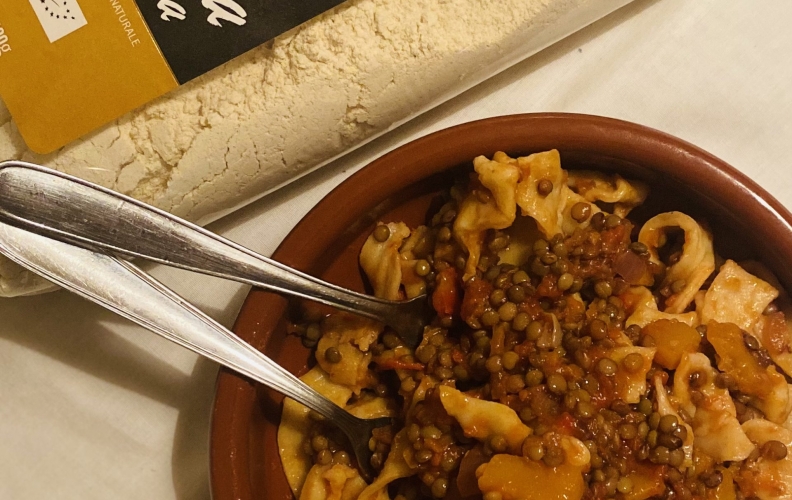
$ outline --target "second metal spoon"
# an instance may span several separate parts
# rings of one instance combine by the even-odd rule
[[[363,419],[355,417],[310,387],[262,353],[251,346],[149,275],[128,262],[100,253],[80,248],[5,224],[0,223],[0,254],[62,287],[104,307],[170,340],[267,386],[301,403],[322,415],[337,426],[348,437],[363,477],[370,482],[376,473],[370,463],[372,453],[368,446],[372,430],[391,423],[391,418]]]

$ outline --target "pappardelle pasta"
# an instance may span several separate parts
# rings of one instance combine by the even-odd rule
[[[295,497],[304,500],[414,500],[424,498],[480,498],[484,500],[673,499],[792,499],[792,400],[788,378],[792,373],[792,354],[785,314],[790,302],[771,273],[759,263],[724,260],[716,252],[706,224],[680,212],[659,213],[637,227],[626,216],[648,196],[647,186],[613,174],[563,170],[556,150],[514,159],[503,153],[474,159],[471,177],[455,184],[428,225],[411,228],[399,222],[379,223],[361,249],[360,264],[377,296],[396,300],[427,293],[437,315],[414,350],[378,323],[341,312],[294,327],[307,347],[315,348],[316,365],[301,379],[359,417],[395,416],[397,426],[376,430],[370,442],[377,479],[370,485],[361,479],[338,432],[295,401],[285,400],[278,438],[282,462]]]

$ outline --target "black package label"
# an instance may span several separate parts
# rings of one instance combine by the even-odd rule
[[[262,44],[316,16],[340,4],[344,0],[136,0],[138,7],[178,82],[182,84]]]

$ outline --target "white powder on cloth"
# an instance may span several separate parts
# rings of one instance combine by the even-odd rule
[[[205,224],[375,136],[424,109],[462,91],[494,73],[493,62],[523,59],[527,43],[555,27],[561,38],[626,3],[630,0],[352,0],[154,101],[50,155],[38,155],[27,149],[5,107],[0,102],[0,159],[19,159],[45,165],[108,187],[198,223]],[[20,273],[9,273],[6,265],[0,267],[0,296],[36,292],[29,279],[23,285]],[[578,25],[558,27],[561,21]]]

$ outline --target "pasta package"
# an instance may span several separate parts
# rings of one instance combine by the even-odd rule
[[[646,185],[614,174],[563,170],[558,151],[549,151],[515,159],[501,152],[473,160],[473,173],[465,185],[452,187],[427,225],[412,228],[401,222],[379,223],[360,250],[361,268],[379,296],[398,300],[425,292],[436,312],[417,347],[409,346],[387,327],[376,331],[377,339],[361,344],[357,325],[339,336],[338,326],[347,313],[332,313],[316,324],[297,321],[296,330],[321,364],[324,358],[368,376],[336,381],[346,389],[346,406],[375,398],[397,415],[394,424],[371,435],[371,464],[380,474],[358,498],[405,499],[475,498],[489,500],[677,499],[790,498],[791,385],[787,383],[790,332],[787,327],[785,293],[770,272],[755,263],[720,259],[706,222],[676,211],[656,214],[637,228],[629,213],[651,195]],[[350,471],[339,432],[324,424],[302,426],[302,439],[292,438],[291,448],[307,450],[299,467],[290,462],[287,441],[281,440],[283,464],[289,478],[307,474],[324,482],[306,480],[294,489],[299,498],[326,498],[329,471],[346,479],[334,498],[359,485],[357,471]],[[295,425],[285,414],[280,429]],[[325,366],[328,374],[344,370]]]
[[[626,4],[629,0],[386,0],[351,0],[157,99],[51,154],[38,155],[27,147],[7,109],[0,103],[0,160],[23,160],[47,166],[121,192],[199,224],[206,224],[250,202],[454,96],[571,33]],[[0,296],[32,294],[50,286],[4,261],[0,265]]]

